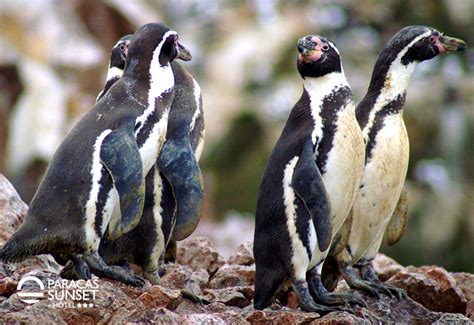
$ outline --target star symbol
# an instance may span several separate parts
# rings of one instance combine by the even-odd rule
[[[79,302],[77,305],[77,308],[81,308],[82,306],[81,302],[80,304]]]
[[[94,304],[93,303],[89,303],[89,308],[93,308],[94,306]]]

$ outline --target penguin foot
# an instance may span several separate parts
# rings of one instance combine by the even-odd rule
[[[407,298],[407,294],[405,290],[389,284],[383,283],[379,281],[375,281],[370,284],[375,287],[380,292],[384,293],[390,296],[391,297],[395,297],[399,299]]]
[[[206,299],[202,298],[201,298],[189,290],[185,288],[181,290],[181,295],[185,298],[197,303],[201,304],[206,305],[210,304],[210,301]]]
[[[313,299],[309,291],[308,284],[305,280],[298,280],[293,283],[293,289],[297,296],[299,304],[302,310],[309,312],[316,312],[322,314],[326,314],[335,311],[347,311],[349,310],[341,306],[329,306],[317,304]]]
[[[143,274],[145,279],[149,280],[152,285],[160,285],[161,283],[161,276],[159,268],[158,270],[152,271],[144,271]]]
[[[116,266],[108,266],[96,252],[91,254],[85,254],[84,258],[86,262],[94,274],[100,277],[108,277],[115,280],[134,286],[140,287],[145,284],[144,279],[139,276],[131,274],[123,269],[122,267]]]
[[[91,279],[91,274],[90,269],[86,262],[80,257],[75,256],[71,258],[60,272],[60,276],[65,279],[74,280],[82,279],[85,280]]]
[[[322,282],[321,276],[314,270],[308,273],[307,277],[309,289],[311,294],[315,301],[317,301],[326,305],[342,305],[348,303],[352,304],[356,304],[363,307],[367,307],[367,304],[358,293],[354,292],[340,292],[336,293],[334,292],[330,293],[324,286]]]
[[[71,260],[74,266],[74,270],[76,275],[78,279],[88,280],[91,279],[91,272],[89,267],[85,261],[80,257],[72,257]]]
[[[392,297],[394,296],[399,299],[406,298],[407,294],[405,290],[397,287],[393,285],[381,282],[378,277],[373,267],[372,262],[364,265],[360,266],[360,272],[362,279],[371,282],[379,291],[383,292]]]

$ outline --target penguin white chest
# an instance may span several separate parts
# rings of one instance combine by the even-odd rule
[[[158,156],[165,141],[166,137],[167,127],[168,121],[169,109],[166,109],[160,119],[158,123],[154,124],[150,133],[148,137],[143,144],[139,149],[140,155],[142,160],[143,168],[144,175],[146,175],[155,163]]]
[[[385,117],[383,126],[378,132],[375,138],[375,144],[371,152],[371,157],[365,167],[360,185],[353,208],[353,221],[350,240],[351,250],[355,261],[359,260],[368,249],[384,231],[387,224],[395,208],[403,187],[407,172],[409,156],[409,145],[408,138],[401,114],[396,114]]]
[[[344,222],[353,204],[363,171],[365,156],[364,143],[362,133],[356,119],[354,110],[354,106],[352,103],[338,114],[337,129],[334,136],[333,145],[332,149],[329,151],[324,174],[322,176],[331,205],[333,233],[337,233]]]

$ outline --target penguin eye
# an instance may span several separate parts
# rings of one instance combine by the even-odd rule
[[[431,43],[435,43],[435,38],[436,37],[432,36],[429,38],[429,42]]]
[[[329,50],[329,47],[326,43],[322,48],[323,51],[326,52]]]
[[[122,51],[126,50],[125,49],[125,45],[124,44],[120,44],[119,49]]]

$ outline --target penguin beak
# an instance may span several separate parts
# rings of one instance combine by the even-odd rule
[[[466,42],[460,39],[450,37],[441,35],[437,43],[439,49],[441,53],[447,52],[458,51],[464,51],[468,48]]]
[[[315,43],[304,38],[300,39],[299,38],[297,46],[298,50],[302,56],[310,56],[314,53]]]
[[[188,49],[178,42],[178,53],[177,58],[180,59],[184,61],[189,61],[192,59],[192,55],[190,51]]]
[[[323,53],[321,50],[321,44],[317,44],[322,42],[319,38],[312,37],[310,40],[307,36],[298,40],[297,46],[299,53],[298,59],[302,62],[309,63],[313,63],[321,59]]]

